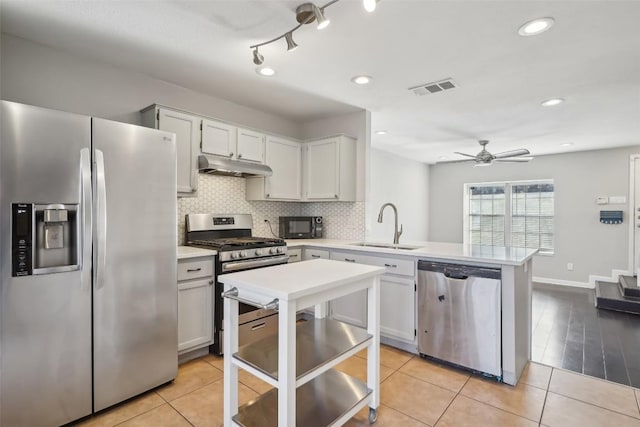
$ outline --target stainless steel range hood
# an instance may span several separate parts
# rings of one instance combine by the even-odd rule
[[[274,173],[269,166],[261,164],[243,161],[234,160],[227,158],[210,155],[198,155],[198,168],[200,173],[241,177],[261,177],[270,176]]]

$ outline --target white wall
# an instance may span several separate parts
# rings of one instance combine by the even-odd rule
[[[76,56],[61,50],[52,48],[3,33],[1,37],[0,87],[2,99],[140,125],[141,120],[139,111],[150,104],[157,103],[225,120],[285,136],[300,137],[300,127],[298,123],[278,116],[247,107],[219,98],[202,94],[143,74],[122,69],[97,61]]]
[[[383,223],[379,224],[377,220],[380,207],[387,202],[391,202],[398,208],[399,218],[399,223],[403,224],[403,232],[400,242],[428,241],[429,172],[429,166],[423,163],[403,158],[381,150],[371,149],[370,154],[370,168],[369,187],[366,214],[366,240],[392,242],[394,233],[394,224],[392,208],[386,208],[384,212]]]
[[[536,277],[573,282],[587,283],[590,275],[611,276],[613,269],[628,270],[628,239],[630,214],[628,205],[597,205],[594,200],[599,196],[626,196],[628,203],[629,189],[629,156],[640,152],[640,145],[631,147],[543,156],[539,156],[527,164],[495,164],[489,167],[477,168],[468,163],[434,165],[430,167],[429,239],[433,241],[463,242],[463,183],[521,180],[553,179],[555,186],[555,254],[551,256],[536,256],[533,265],[533,273]],[[624,223],[620,225],[605,225],[599,223],[599,210],[624,210]],[[574,271],[567,271],[567,263],[574,263]]]

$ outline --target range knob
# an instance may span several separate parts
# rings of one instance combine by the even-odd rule
[[[237,259],[239,257],[238,253],[234,252],[231,252],[230,257],[232,259]]]
[[[276,248],[270,248],[269,251],[270,255],[271,253],[272,255],[277,253]]]
[[[240,252],[239,255],[242,259],[243,258],[247,257],[247,251],[244,251],[244,250]]]
[[[261,249],[256,249],[255,251],[255,255],[258,256],[262,255],[262,253],[263,253]]]
[[[284,248],[282,247],[277,247],[277,253],[281,253],[280,254],[284,252]]]

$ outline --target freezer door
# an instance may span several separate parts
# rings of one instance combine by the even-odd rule
[[[94,184],[94,326],[94,410],[98,411],[174,379],[177,373],[177,263],[176,160],[174,135],[167,132],[93,118]]]
[[[33,427],[62,425],[91,413],[91,308],[90,143],[91,122],[88,117],[2,101],[2,132],[0,142],[0,370],[0,425]],[[79,228],[83,223],[88,229],[77,229],[78,241],[64,243],[80,245],[79,250],[85,255],[78,270],[12,278],[11,257],[12,203],[61,203],[77,205],[82,219],[77,222]],[[88,209],[83,211],[82,197],[88,200]]]
[[[489,278],[469,276],[466,280],[447,277],[442,272],[428,271],[418,269],[418,345],[420,353],[462,366],[497,376],[501,376],[501,331],[500,280]]]

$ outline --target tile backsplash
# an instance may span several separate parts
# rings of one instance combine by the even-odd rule
[[[332,239],[363,240],[365,233],[365,202],[317,202],[311,203],[293,202],[249,201],[245,200],[245,179],[233,177],[199,174],[197,197],[179,197],[177,202],[178,210],[177,216],[178,228],[178,244],[183,245],[185,241],[185,215],[193,213],[226,213],[230,214],[243,213],[250,213],[253,217],[253,232],[254,236],[269,237],[273,236],[265,219],[271,223],[274,234],[278,235],[278,216],[295,216],[304,215],[323,216],[325,227],[324,237]]]

